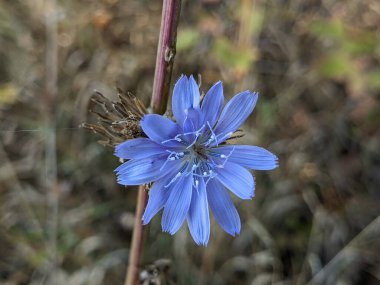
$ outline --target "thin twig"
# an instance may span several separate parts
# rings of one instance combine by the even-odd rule
[[[178,23],[181,4],[181,0],[164,0],[163,5],[159,40],[157,53],[155,73],[153,88],[153,92],[151,100],[151,108],[154,113],[163,114],[166,110],[169,94],[172,71],[176,49],[176,40]],[[133,285],[137,284],[138,278],[138,270],[143,248],[143,233],[142,216],[147,200],[147,194],[143,186],[139,186],[136,211],[136,213],[128,268],[125,281],[125,285]]]
[[[49,258],[48,273],[53,279],[55,274],[57,255],[57,243],[58,221],[59,195],[59,191],[57,181],[57,168],[56,145],[56,115],[57,93],[57,85],[58,71],[57,67],[58,61],[58,41],[57,28],[56,5],[56,0],[50,0],[46,2],[45,13],[46,37],[46,64],[45,89],[45,96],[43,97],[45,109],[45,117],[47,132],[45,162],[45,178],[48,200],[47,200],[50,211],[48,218],[50,255]]]

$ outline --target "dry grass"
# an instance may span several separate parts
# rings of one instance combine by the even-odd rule
[[[156,217],[147,228],[142,270],[153,264],[144,274],[151,277],[158,271],[161,282],[171,280],[178,284],[370,284],[380,284],[379,190],[380,186],[380,117],[379,113],[380,81],[380,6],[377,0],[353,1],[201,1],[184,1],[179,31],[179,47],[174,68],[174,78],[183,73],[201,74],[203,91],[219,79],[223,80],[227,98],[244,89],[260,90],[261,95],[254,114],[245,126],[246,136],[241,140],[245,143],[261,145],[279,155],[281,167],[269,173],[256,172],[256,197],[251,201],[236,201],[242,220],[242,233],[236,238],[229,237],[212,221],[212,234],[208,248],[195,247],[185,226],[174,238],[160,232],[160,217]],[[94,88],[115,101],[115,86],[130,91],[147,104],[151,95],[160,15],[160,1],[115,0],[93,1],[59,1],[56,7],[58,56],[57,105],[54,129],[46,128],[46,111],[45,82],[48,77],[45,66],[46,42],[44,0],[9,1],[1,0],[0,8],[0,284],[122,284],[128,257],[136,195],[135,188],[124,189],[116,184],[113,169],[119,164],[111,149],[99,145],[95,136],[77,127],[81,122],[94,120],[88,109]],[[55,271],[51,272],[53,216],[49,206],[51,187],[47,187],[46,180],[52,168],[45,162],[52,158],[47,151],[47,143],[55,128],[57,162],[56,189],[59,193],[59,210],[56,218]],[[163,257],[171,260],[171,275],[167,271],[167,262],[162,263]]]

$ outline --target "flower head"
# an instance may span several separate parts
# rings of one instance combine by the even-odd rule
[[[277,157],[270,152],[257,146],[231,145],[226,143],[243,123],[254,109],[258,96],[257,92],[245,91],[236,95],[223,107],[224,100],[222,83],[218,82],[210,88],[201,104],[199,89],[193,77],[181,76],[175,85],[173,92],[172,107],[175,122],[164,116],[153,114],[145,115],[141,121],[141,127],[147,138],[132,139],[118,145],[115,152],[116,156],[129,160],[117,168],[118,183],[125,185],[138,185],[153,182],[142,223],[147,224],[163,207],[162,226],[163,231],[173,234],[178,231],[186,219],[191,234],[196,244],[207,245],[210,233],[210,223],[209,206],[217,221],[224,231],[234,236],[239,233],[241,228],[239,215],[226,189],[242,199],[251,199],[254,195],[255,184],[253,176],[249,170],[270,170],[277,167]]]

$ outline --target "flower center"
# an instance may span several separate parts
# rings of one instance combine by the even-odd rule
[[[193,152],[200,157],[205,160],[207,160],[208,159],[205,148],[202,145],[194,144],[192,148]]]
[[[169,187],[173,183],[180,177],[191,175],[193,176],[193,185],[196,189],[199,183],[199,179],[204,179],[206,186],[209,181],[217,176],[216,169],[219,168],[223,168],[234,149],[228,154],[221,154],[212,150],[218,146],[220,142],[224,141],[226,137],[230,137],[231,133],[225,134],[215,134],[209,122],[208,121],[197,130],[190,132],[186,132],[178,134],[173,138],[161,142],[162,144],[166,144],[172,148],[166,150],[168,154],[167,160],[161,168],[162,170],[169,161],[181,160],[179,171],[165,187]],[[174,151],[176,147],[179,151]]]

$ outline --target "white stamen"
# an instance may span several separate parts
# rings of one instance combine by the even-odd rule
[[[163,187],[167,188],[168,187],[178,179],[182,174],[181,172],[178,172],[172,180],[171,178],[171,182],[170,180],[169,184],[168,184]]]
[[[214,166],[215,164],[215,167],[220,168],[224,168],[225,165],[228,160],[228,159],[234,151],[235,150],[235,146],[234,145],[231,151],[230,151],[228,155],[221,154],[220,157],[220,158],[225,159],[223,163],[222,164],[218,164],[211,158],[209,158],[211,162],[212,162]]]
[[[218,142],[217,137],[213,131],[213,130],[208,120],[207,123],[207,124],[211,133],[211,135],[209,139],[207,140],[206,145],[210,144],[211,142],[215,140],[216,141],[216,145],[218,145]]]
[[[201,134],[201,132],[205,126],[204,123],[201,128],[194,132],[188,132],[183,134],[186,135],[195,134],[195,137],[192,143],[186,147],[188,149],[193,146],[196,142],[198,138]]]
[[[182,139],[179,137],[183,134],[178,134],[172,139],[170,139],[162,141],[161,143],[164,144],[168,142],[173,141],[182,142]]]
[[[179,153],[168,150],[165,151],[169,153],[169,154],[166,160],[162,166],[161,165],[160,171],[165,167],[169,160],[170,161],[174,161],[179,159],[184,156],[184,153],[183,152],[179,152]]]

